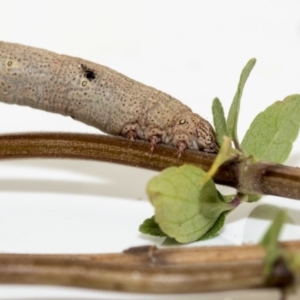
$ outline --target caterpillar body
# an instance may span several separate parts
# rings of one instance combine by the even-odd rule
[[[58,54],[45,50],[22,45],[4,42],[0,42],[0,101],[13,104],[24,105],[39,109],[72,117],[77,120],[95,127],[108,134],[124,136],[132,140],[141,139],[150,141],[152,151],[158,143],[170,144],[177,147],[179,155],[187,148],[216,153],[218,149],[214,130],[210,123],[197,114],[193,113],[191,109],[178,100],[167,94],[129,78],[107,67],[78,58]]]

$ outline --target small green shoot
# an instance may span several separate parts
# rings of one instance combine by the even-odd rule
[[[214,163],[208,173],[196,167],[187,165],[179,167],[173,167],[166,169],[157,176],[151,179],[147,187],[147,192],[151,202],[155,208],[155,218],[147,219],[140,227],[140,232],[163,237],[163,233],[181,243],[187,243],[201,239],[209,238],[216,235],[224,225],[225,216],[233,207],[217,190],[211,177],[215,174],[220,165],[232,157],[231,150],[231,139],[226,137]]]
[[[279,245],[278,241],[281,230],[287,218],[286,212],[282,210],[280,210],[280,211],[276,216],[273,221],[266,233],[264,235],[260,243],[266,250],[267,251],[266,256],[266,273],[269,274],[274,263],[282,254],[282,250],[280,246]]]
[[[293,254],[289,253],[280,246],[279,241],[279,236],[283,226],[287,219],[287,215],[285,211],[280,210],[262,239],[260,243],[266,250],[265,261],[265,266],[264,271],[267,285],[274,287],[278,287],[282,289],[283,296],[287,292],[293,288],[295,281],[295,276],[293,270],[298,267],[296,262],[299,258],[299,254]]]
[[[238,140],[237,131],[238,117],[241,98],[245,84],[256,62],[253,57],[247,64],[242,71],[236,93],[230,108],[226,123],[222,104],[218,98],[214,99],[212,107],[217,140],[221,148],[208,173],[194,166],[186,165],[168,168],[149,181],[147,188],[147,192],[150,200],[155,209],[155,216],[144,221],[140,228],[142,233],[158,236],[166,236],[169,241],[174,240],[180,243],[187,243],[214,237],[224,225],[226,215],[241,203],[246,201],[251,202],[258,201],[262,196],[239,191],[234,195],[221,195],[216,188],[212,179],[222,164],[233,158],[240,161],[240,183],[247,180],[247,174],[243,178],[243,170],[254,164],[260,159],[278,163],[282,163],[290,153],[292,145],[298,134],[300,121],[300,95],[293,95],[273,104],[255,118],[240,145]],[[280,229],[285,219],[283,214],[279,214],[260,244],[267,248],[268,254],[266,264],[268,270],[283,257],[282,250],[276,245]],[[300,255],[294,257],[294,265],[300,265]],[[231,148],[231,138],[236,149]]]

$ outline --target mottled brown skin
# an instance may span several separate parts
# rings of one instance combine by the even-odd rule
[[[187,148],[201,150],[208,152],[218,152],[218,146],[216,142],[215,133],[210,123],[195,113],[188,107],[169,95],[131,79],[109,68],[81,59],[58,54],[44,50],[12,43],[0,42],[0,102],[24,105],[72,117],[77,120],[95,127],[108,134],[124,136],[132,140],[139,139],[150,141],[152,151],[158,143],[170,144],[177,147],[179,155]]]

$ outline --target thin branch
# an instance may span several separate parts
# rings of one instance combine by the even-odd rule
[[[265,250],[259,246],[185,248],[161,249],[150,246],[130,249],[121,254],[59,255],[28,255],[0,254],[0,283],[31,284],[44,284],[110,290],[126,292],[159,293],[186,293],[207,292],[223,290],[232,290],[267,287],[266,279],[263,271]],[[281,243],[284,248],[292,253],[300,252],[300,242]],[[299,285],[300,277],[300,269],[295,272],[295,281]]]
[[[0,136],[0,159],[25,158],[65,158],[88,159],[111,162],[155,170],[161,170],[170,166],[178,166],[184,164],[193,164],[207,171],[213,162],[215,155],[203,152],[186,150],[180,159],[177,156],[176,149],[172,147],[164,145],[158,145],[154,152],[150,151],[148,143],[141,141],[137,141],[133,143],[125,139],[113,136],[61,133],[30,133],[26,134],[13,134]],[[300,178],[300,169],[276,164],[260,162],[249,166],[246,162],[241,162],[237,159],[223,165],[214,177],[215,182],[220,184],[238,188],[241,192],[253,194],[264,194],[280,196],[300,200],[300,190],[299,186]]]

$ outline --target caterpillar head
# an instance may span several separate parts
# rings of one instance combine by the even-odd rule
[[[197,114],[190,112],[186,112],[177,119],[175,125],[173,129],[173,135],[172,144],[177,147],[180,155],[186,148],[193,149],[213,153],[217,153],[219,149],[216,139],[215,132],[213,128],[210,123],[201,117]]]

